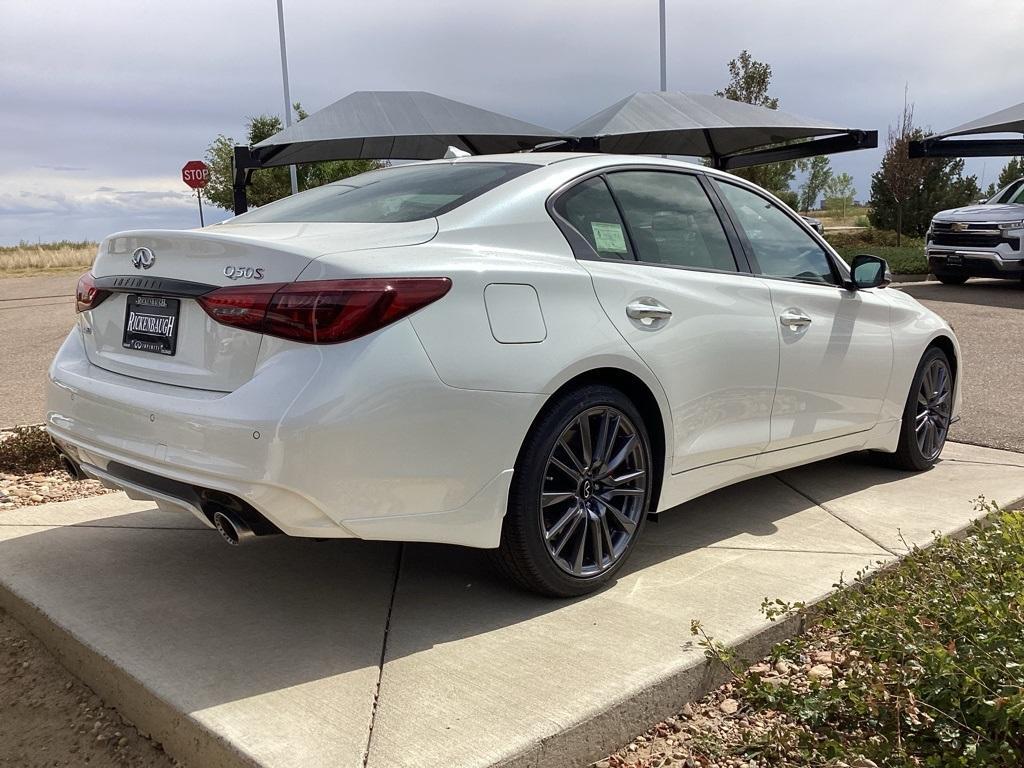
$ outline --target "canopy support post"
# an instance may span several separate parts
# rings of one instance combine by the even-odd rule
[[[717,170],[725,170],[725,167],[723,163],[723,157],[715,149],[711,133],[709,129],[704,129],[703,132],[709,151],[709,158],[711,161],[713,168]]]
[[[234,147],[233,168],[233,206],[235,216],[246,212],[248,207],[247,194],[247,186],[250,181],[252,171],[256,166],[249,146],[237,145]]]

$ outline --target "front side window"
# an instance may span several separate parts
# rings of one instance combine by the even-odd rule
[[[836,280],[827,254],[812,236],[771,201],[745,188],[715,179],[716,186],[735,214],[750,243],[759,273],[766,276],[794,279],[823,284],[836,284]]]
[[[467,162],[449,163],[412,164],[373,171],[319,187],[279,200],[242,215],[231,221],[242,223],[320,222],[382,223],[409,222],[439,216],[488,191],[537,167],[526,163]]]
[[[615,260],[634,260],[624,225],[614,201],[603,179],[595,176],[576,185],[560,196],[554,206],[557,213],[577,231],[600,257]]]
[[[694,175],[660,171],[622,171],[608,174],[608,183],[623,212],[639,261],[660,264],[705,269],[736,271],[736,262],[720,220],[698,179]]]

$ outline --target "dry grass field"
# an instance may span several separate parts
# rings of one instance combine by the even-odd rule
[[[867,206],[852,206],[846,209],[846,216],[842,215],[840,211],[818,210],[806,212],[806,215],[819,219],[826,229],[842,227],[868,226],[867,217],[870,210]]]
[[[62,241],[36,244],[23,242],[16,246],[0,246],[0,276],[4,277],[84,271],[90,267],[96,255],[97,244],[86,241],[81,242]]]

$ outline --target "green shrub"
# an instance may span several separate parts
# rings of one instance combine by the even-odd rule
[[[884,258],[887,262],[893,275],[928,274],[929,266],[922,250],[915,247],[902,247],[872,246],[843,247],[836,248],[840,255],[848,264],[852,262],[853,257],[862,253],[868,253]]]
[[[855,220],[854,225],[858,227],[871,227],[867,216],[858,216]]]
[[[45,472],[60,469],[58,455],[43,426],[22,426],[0,434],[0,472],[20,474],[24,473]]]
[[[813,652],[814,638],[830,637],[837,656],[844,659],[837,681],[811,683],[809,690],[797,691],[785,685],[767,684],[760,674],[750,674],[743,683],[744,695],[756,706],[781,712],[803,726],[797,733],[808,765],[862,755],[882,766],[924,766],[929,768],[1018,767],[1024,764],[1024,514],[1005,511],[976,526],[965,538],[940,538],[927,550],[914,549],[901,563],[869,580],[860,573],[854,585],[837,593],[823,605],[814,631],[775,647],[774,658],[793,659]],[[980,500],[982,510],[996,513],[995,507]]]

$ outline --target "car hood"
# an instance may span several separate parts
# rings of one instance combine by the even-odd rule
[[[970,222],[1001,222],[1018,221],[1024,218],[1024,204],[978,204],[941,211],[934,216],[935,221],[953,222],[957,221]]]

